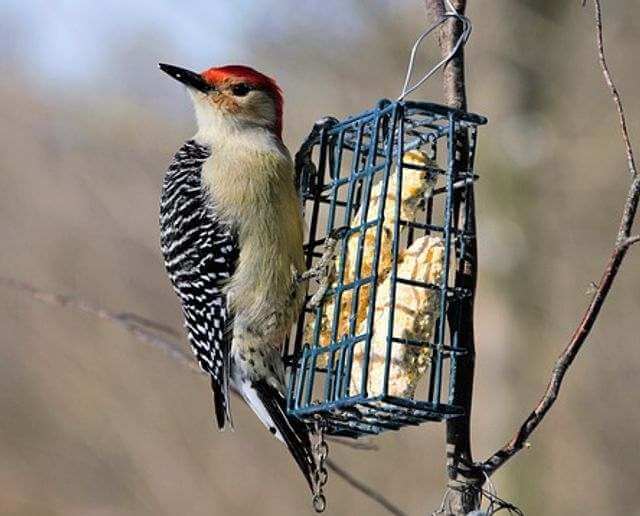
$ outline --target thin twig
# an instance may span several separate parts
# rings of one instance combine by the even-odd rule
[[[638,206],[640,195],[640,179],[636,169],[625,116],[618,90],[615,86],[608,68],[604,52],[602,21],[602,12],[600,0],[593,0],[595,8],[595,16],[596,38],[599,62],[604,78],[617,109],[622,137],[625,144],[628,163],[633,178],[626,198],[615,244],[604,272],[591,301],[569,343],[556,362],[545,393],[535,408],[529,415],[511,440],[507,443],[481,465],[487,474],[492,474],[525,446],[528,438],[541,422],[555,402],[566,373],[584,344],[602,308],[624,258],[631,245],[640,241],[640,235],[630,236]]]
[[[356,489],[382,506],[392,514],[399,516],[407,516],[407,514],[392,503],[379,493],[360,481],[330,459],[327,459],[326,463],[328,467],[349,484]]]
[[[605,58],[602,19],[602,12],[600,0],[594,0],[596,32],[596,42],[597,46],[599,63],[605,80],[615,104],[618,115],[624,144],[627,157],[628,168],[631,175],[635,177],[637,173],[633,149],[630,141],[625,114],[619,93],[612,78]],[[583,8],[586,4],[586,0],[583,3]]]
[[[626,238],[626,239],[622,241],[620,245],[628,248],[629,247],[634,244],[640,242],[640,235],[634,235],[634,236]]]
[[[180,333],[173,328],[133,313],[125,312],[114,312],[75,296],[65,295],[49,292],[23,281],[0,276],[0,285],[25,293],[34,299],[49,305],[65,308],[69,308],[89,314],[119,326],[133,335],[139,340],[161,350],[168,356],[195,373],[204,374],[188,352],[182,350],[183,346],[180,340]],[[328,467],[355,489],[382,506],[392,514],[404,516],[404,512],[371,487],[353,477],[333,461],[327,461]],[[345,441],[344,439],[332,438],[331,441],[337,444],[360,450],[376,450],[377,446],[370,443],[361,443]]]

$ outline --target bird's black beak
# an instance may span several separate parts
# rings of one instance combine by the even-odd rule
[[[173,78],[189,87],[193,88],[204,93],[211,91],[214,88],[206,82],[200,74],[183,68],[163,63],[159,63],[159,68]]]

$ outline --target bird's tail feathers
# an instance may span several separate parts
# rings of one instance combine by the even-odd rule
[[[214,395],[214,405],[218,429],[222,431],[228,427],[231,431],[235,430],[231,413],[230,398],[230,378],[229,378],[231,366],[231,355],[230,350],[231,334],[230,332],[231,326],[226,322],[223,334],[222,342],[223,354],[222,352],[224,362],[222,372],[222,381],[216,381],[212,375],[211,380],[211,384]]]
[[[288,416],[286,412],[286,403],[284,397],[274,388],[263,381],[252,382],[259,401],[269,417],[259,414],[257,408],[252,406],[263,422],[275,436],[284,442],[303,474],[312,492],[315,490],[316,465],[308,430],[304,423],[293,417]]]
[[[233,421],[231,416],[230,405],[228,379],[221,384],[212,377],[211,380],[211,385],[213,392],[215,414],[217,425],[219,430],[225,430],[228,426],[233,432]]]

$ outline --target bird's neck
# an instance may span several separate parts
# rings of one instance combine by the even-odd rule
[[[292,162],[287,150],[274,136],[263,130],[249,131],[244,130],[224,138],[217,136],[212,140],[204,140],[200,134],[196,135],[196,141],[203,142],[211,149],[211,156],[205,163],[202,170],[203,183],[212,196],[220,215],[224,216],[229,222],[248,221],[252,213],[264,213],[253,209],[259,206],[269,213],[276,209],[273,196],[279,197],[283,192],[288,192],[289,184],[293,188],[294,183]],[[260,226],[246,223],[248,227]]]
[[[194,138],[199,143],[212,147],[218,146],[228,142],[232,145],[248,149],[263,150],[269,150],[274,147],[282,147],[282,139],[276,131],[277,123],[264,119],[258,119],[254,120],[241,117],[199,104],[194,104],[198,130]]]
[[[288,155],[288,152],[279,138],[269,129],[259,126],[244,125],[242,126],[226,123],[215,126],[200,127],[193,139],[198,143],[209,147],[214,155],[217,153],[225,155],[237,153],[245,154],[250,153]]]

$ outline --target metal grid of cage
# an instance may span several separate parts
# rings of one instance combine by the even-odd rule
[[[382,100],[376,108],[341,121],[329,118],[318,122],[295,158],[299,185],[304,201],[309,232],[305,248],[308,269],[320,261],[328,235],[338,238],[328,289],[317,306],[304,309],[284,353],[288,371],[288,411],[308,423],[322,417],[328,433],[354,437],[461,415],[461,408],[452,405],[457,357],[463,352],[448,331],[447,319],[459,316],[460,303],[451,302],[470,293],[453,285],[452,273],[457,257],[463,255],[466,242],[475,237],[462,221],[469,217],[454,217],[454,194],[458,189],[471,190],[476,177],[473,168],[478,126],[487,122],[483,117],[436,104],[422,102]],[[437,251],[438,260],[419,270],[440,272],[418,277],[405,274],[417,245]],[[469,156],[456,159],[458,139],[468,138]],[[423,303],[424,307],[401,305],[404,294]],[[415,326],[419,311],[421,332],[397,327],[407,321]],[[458,163],[467,163],[462,171]]]

